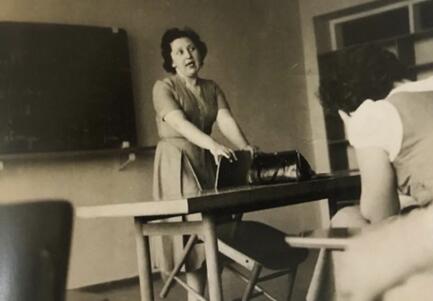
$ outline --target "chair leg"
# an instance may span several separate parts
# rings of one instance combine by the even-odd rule
[[[294,285],[297,271],[297,267],[294,267],[292,271],[288,274],[288,286],[287,297],[287,301],[290,301],[291,299]]]
[[[253,294],[255,286],[256,286],[257,282],[258,279],[262,269],[262,267],[260,264],[256,263],[255,263],[253,267],[253,268],[249,281],[242,297],[242,301],[249,301],[252,294]]]
[[[188,255],[195,243],[198,237],[197,235],[192,235],[190,236],[179,261],[169,275],[162,289],[161,288],[160,297],[164,299],[167,295],[176,276],[185,262]]]

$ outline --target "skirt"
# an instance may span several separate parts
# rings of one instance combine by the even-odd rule
[[[153,191],[155,201],[162,200],[178,199],[188,195],[194,195],[204,189],[213,188],[215,179],[215,167],[212,159],[207,151],[196,146],[183,138],[169,138],[159,142],[155,154]],[[151,241],[152,249],[155,253],[153,257],[154,263],[156,268],[165,273],[171,271],[179,260],[188,237],[180,235],[176,236],[164,236],[152,237]],[[185,266],[185,271],[193,271],[201,268],[205,260],[205,252],[203,243],[197,243],[190,253],[186,261]],[[194,214],[181,217],[176,217],[168,219],[170,221],[188,221],[201,220],[201,214]]]

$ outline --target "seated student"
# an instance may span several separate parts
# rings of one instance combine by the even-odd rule
[[[361,176],[362,190],[359,207],[345,208],[333,218],[333,226],[364,226],[382,221],[400,212],[399,194],[409,195],[415,200],[416,206],[426,207],[433,199],[433,130],[433,78],[412,82],[407,68],[390,52],[373,45],[369,45],[345,50],[338,54],[335,66],[335,71],[330,77],[320,79],[320,98],[325,109],[339,113],[344,122],[349,142],[355,149]],[[310,297],[320,300],[335,299],[335,291],[319,289],[327,287],[313,282],[314,292],[310,291]],[[336,270],[337,290],[339,285],[339,266],[337,258],[334,258],[334,268]],[[322,257],[321,263],[327,262]],[[325,291],[332,292],[325,296]],[[320,267],[316,267],[316,271],[320,271]],[[414,228],[408,231],[418,231]],[[320,255],[324,257],[325,251]],[[374,248],[374,244],[368,247]]]

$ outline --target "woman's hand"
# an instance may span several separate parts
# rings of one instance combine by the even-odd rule
[[[218,164],[219,158],[221,156],[225,157],[231,161],[233,160],[237,160],[237,158],[233,150],[232,149],[225,146],[216,142],[214,142],[212,146],[209,150],[213,156],[216,164]]]
[[[255,153],[259,151],[259,148],[257,146],[247,145],[246,146],[242,148],[242,150],[247,151],[249,151],[252,157],[253,157]]]

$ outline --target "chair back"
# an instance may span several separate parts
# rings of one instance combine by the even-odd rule
[[[0,301],[64,301],[71,238],[73,213],[72,206],[67,201],[59,200],[40,201],[0,205]]]
[[[224,157],[221,157],[217,168],[215,187],[216,189],[220,189],[224,188],[248,185],[248,173],[252,163],[252,154],[248,151],[235,151],[236,156],[237,160],[230,161]]]

